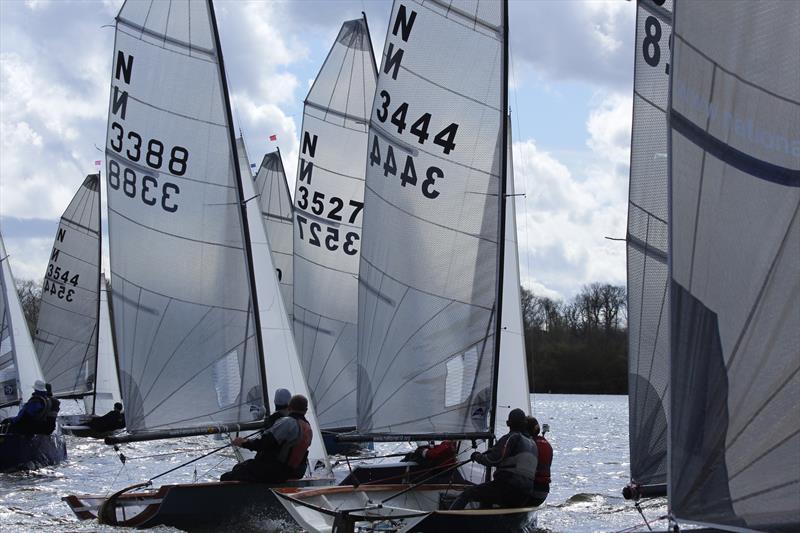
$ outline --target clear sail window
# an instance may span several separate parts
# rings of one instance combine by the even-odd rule
[[[235,404],[241,392],[241,375],[237,351],[233,350],[214,364],[213,369],[213,381],[217,396],[217,401],[220,408],[224,408]]]
[[[446,362],[445,406],[449,407],[464,403],[470,396],[476,375],[478,359],[478,353],[477,346],[472,346],[462,353],[454,356]]]

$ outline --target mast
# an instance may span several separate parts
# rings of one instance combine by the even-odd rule
[[[497,265],[497,289],[495,327],[495,343],[492,384],[492,397],[489,432],[491,433],[490,444],[493,443],[496,423],[498,378],[499,374],[502,322],[503,284],[505,245],[506,206],[506,179],[508,172],[508,121],[507,117],[508,103],[508,1],[503,0],[502,8],[503,12],[503,56],[502,93],[501,97],[502,105],[501,173],[498,194],[499,208]]]
[[[371,39],[371,33],[369,29],[366,13],[362,10],[362,15],[364,22],[366,30],[366,37],[369,44],[371,57],[375,57],[373,45]],[[374,70],[376,79],[378,75],[378,65],[373,61],[372,63]]]
[[[221,46],[215,12],[212,0],[207,0],[214,38],[218,56],[221,81],[225,106],[225,110],[228,123],[228,131],[232,154],[232,159],[240,202],[240,209],[248,275],[248,280],[254,316],[257,352],[257,356],[262,387],[262,395],[266,412],[270,413],[266,373],[263,356],[264,352],[258,302],[255,281],[252,249],[246,203],[243,192],[242,178],[238,163],[236,140],[233,125],[230,99]]]
[[[95,357],[94,372],[94,379],[92,395],[93,396],[92,405],[92,415],[96,414],[99,353],[100,321],[100,296],[102,280],[102,275],[97,275],[97,309],[96,314],[97,318],[96,327]],[[101,172],[99,169],[97,174],[98,184],[98,212],[97,216],[98,228],[98,270],[102,273],[102,187]]]

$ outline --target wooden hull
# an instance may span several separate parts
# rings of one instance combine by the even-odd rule
[[[140,492],[123,493],[112,501],[104,495],[70,495],[62,498],[80,520],[97,519],[102,506],[106,506],[102,511],[106,523],[113,525],[142,528],[164,525],[186,530],[203,530],[255,516],[266,519],[292,521],[291,517],[275,497],[270,488],[289,487],[298,488],[330,483],[330,479],[306,479],[278,485],[271,485],[256,483],[244,483],[235,481],[188,484],[165,485],[155,490]]]
[[[67,459],[67,452],[65,440],[61,434],[55,434],[48,435],[0,434],[0,472],[10,472],[35,469],[40,467],[55,465]]]
[[[304,529],[317,533],[342,533],[378,531],[399,533],[449,531],[484,533],[499,533],[532,531],[536,526],[536,514],[539,507],[530,507],[510,509],[482,509],[455,511],[446,510],[452,500],[466,485],[442,484],[415,486],[393,485],[343,486],[299,491],[291,489],[275,489],[274,492],[289,513]],[[397,494],[402,490],[410,488],[408,492]],[[378,502],[390,498],[383,505]]]

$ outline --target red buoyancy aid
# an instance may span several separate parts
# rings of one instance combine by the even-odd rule
[[[310,446],[313,435],[310,424],[304,419],[300,419],[296,419],[300,433],[298,438],[290,450],[287,461],[287,465],[292,469],[298,468],[304,460],[306,453]]]
[[[538,459],[535,480],[536,485],[550,485],[551,477],[550,471],[552,462],[553,452],[552,447],[543,435],[539,435],[534,438],[537,447]]]
[[[439,444],[427,449],[424,454],[424,458],[432,462],[443,465],[450,465],[455,464],[457,453],[457,444],[453,441],[444,441]]]

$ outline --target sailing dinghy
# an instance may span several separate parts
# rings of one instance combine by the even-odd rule
[[[88,175],[61,217],[43,283],[42,300],[34,337],[35,348],[47,383],[52,385],[54,397],[62,399],[83,399],[85,414],[58,416],[63,432],[77,436],[103,438],[105,434],[95,433],[86,425],[93,415],[107,412],[120,400],[113,349],[109,344],[108,331],[109,326],[104,283],[100,270],[101,246],[101,214],[100,174]],[[100,371],[104,376],[100,385]],[[104,343],[101,353],[101,336]]]
[[[670,516],[679,524],[699,524],[729,531],[800,531],[800,259],[800,31],[800,2],[754,2],[739,0],[722,3],[707,1],[675,1],[669,114],[670,246],[670,428],[667,484]],[[660,70],[670,56],[662,38]]]
[[[0,391],[0,420],[16,415],[19,405],[25,402],[33,390],[34,383],[38,380],[44,380],[30,335],[11,271],[9,260],[0,234],[0,318],[0,383],[3,387]],[[57,431],[49,435],[31,435],[8,433],[0,433],[0,473],[55,465],[68,458],[64,437]]]
[[[84,397],[84,403],[85,413],[106,413],[112,410],[115,403],[122,401],[119,385],[109,298],[110,286],[104,275],[101,273],[99,324],[99,328],[96,370],[94,384],[94,393]],[[97,432],[88,425],[89,420],[87,415],[64,415],[59,418],[63,432],[77,437],[103,438],[122,431],[118,430],[104,432]]]
[[[492,440],[498,435],[501,340],[507,303],[503,301],[506,235],[508,162],[507,107],[507,2],[416,2],[403,0],[394,2],[370,124],[359,279],[357,435],[341,435],[339,439],[385,441]],[[534,524],[536,508],[448,511],[450,501],[468,485],[452,483],[444,485],[371,484],[296,491],[279,489],[275,491],[300,525],[309,531],[517,531]],[[514,385],[528,382],[523,362]],[[506,406],[525,408],[529,402],[526,389],[520,404]],[[511,324],[512,333],[521,334],[520,324]]]
[[[672,30],[672,0],[641,0],[637,7],[636,42],[628,215],[627,250],[628,367],[630,482],[623,492],[626,498],[638,499],[642,497],[666,496],[669,371],[668,367],[669,333],[669,297],[667,288],[668,218],[667,130],[667,110],[669,86],[668,50],[660,48],[670,41]],[[657,34],[662,36],[657,43],[651,42]]]
[[[294,208],[293,279],[301,281],[293,285],[293,313],[295,340],[322,429],[328,433],[337,433],[354,428],[356,420],[356,327],[358,308],[358,277],[364,198],[364,162],[367,152],[369,109],[375,93],[376,68],[366,18],[344,22],[305,100]],[[328,439],[330,453],[339,453],[335,441]]]
[[[106,439],[106,443],[117,443],[261,429],[269,410],[262,325],[287,339],[288,325],[267,247],[261,255],[273,282],[257,289],[248,204],[255,205],[254,216],[260,219],[260,209],[246,194],[235,139],[228,92],[213,3],[209,2],[125,2],[117,16],[106,151],[109,194],[109,231],[114,326],[122,394],[126,408],[127,434]],[[143,492],[130,492],[153,484],[151,480],[121,490],[107,498],[82,494],[64,498],[80,518],[98,517],[104,523],[144,527],[162,524],[183,527],[224,523],[249,511],[252,506],[286,516],[266,485],[233,482],[169,485]],[[328,479],[292,480],[294,486],[318,484]],[[272,299],[261,303],[259,296],[269,289]],[[311,417],[316,442],[320,442],[319,429]],[[283,344],[270,342],[271,351],[281,351]],[[284,325],[268,322],[278,316]],[[262,314],[260,304],[273,312]],[[272,386],[286,386],[278,380]]]

